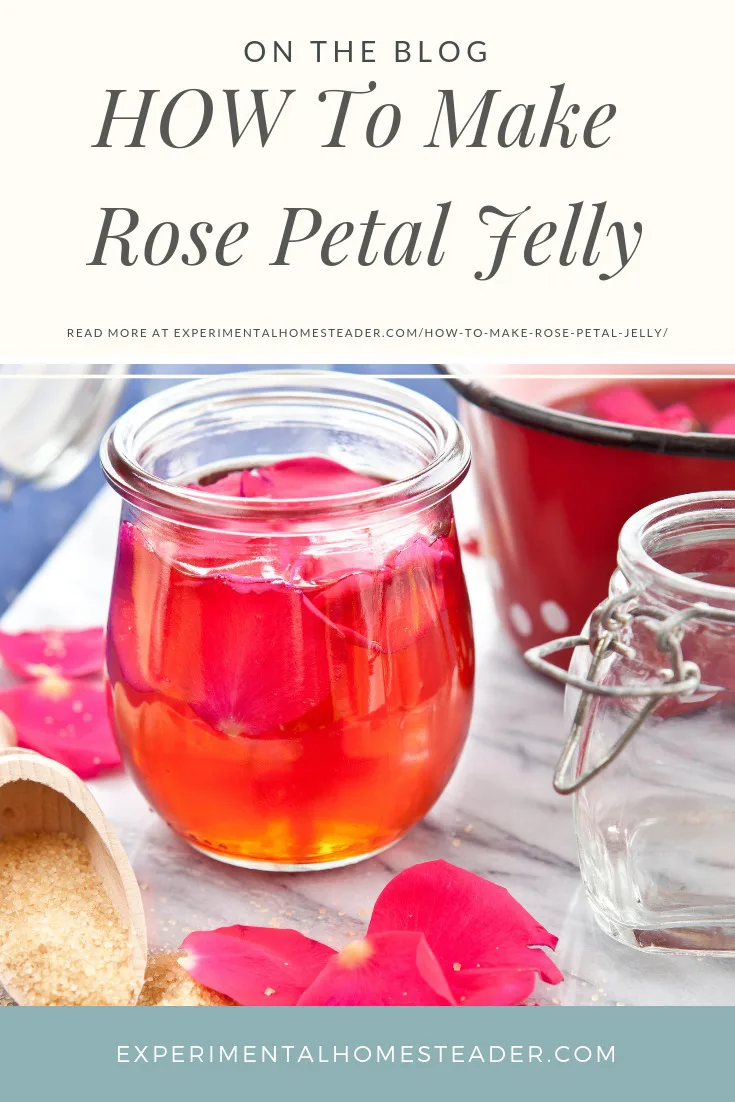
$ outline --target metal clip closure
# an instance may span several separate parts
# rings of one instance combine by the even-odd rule
[[[524,658],[533,668],[565,684],[582,690],[569,734],[555,770],[553,783],[556,791],[563,795],[577,792],[616,758],[649,717],[666,697],[691,695],[702,688],[701,672],[696,663],[684,660],[681,647],[684,624],[695,619],[706,619],[735,624],[735,613],[699,603],[669,616],[657,609],[636,605],[624,611],[624,606],[639,597],[639,590],[632,589],[621,595],[610,599],[601,605],[592,617],[590,634],[560,638],[527,651]],[[634,658],[634,652],[617,638],[620,631],[635,619],[658,622],[655,638],[657,649],[669,659],[669,665],[659,671],[660,681],[637,685],[602,685],[596,679],[603,661],[611,652]],[[592,695],[622,698],[643,698],[645,703],[610,750],[597,764],[581,773],[578,759],[576,776],[569,778],[570,768],[578,750]],[[553,665],[546,660],[548,656],[578,646],[589,646],[593,656],[586,677],[577,677]]]

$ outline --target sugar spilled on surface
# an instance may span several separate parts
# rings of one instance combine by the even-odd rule
[[[23,1005],[67,1006],[72,1005],[131,1005],[135,991],[135,978],[128,932],[105,893],[86,846],[79,838],[60,833],[21,833],[0,838],[0,975],[11,990],[22,994]]]
[[[149,954],[144,984],[136,1005],[140,1007],[165,1006],[232,1006],[236,1005],[232,1000],[197,983],[178,963],[179,951],[154,950]],[[0,1007],[16,1005],[0,986]]]
[[[149,954],[145,980],[137,1005],[142,1006],[231,1006],[236,1005],[232,1000],[198,984],[178,963],[179,951],[156,951]]]

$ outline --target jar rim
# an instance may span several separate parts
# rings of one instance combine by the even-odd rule
[[[123,498],[138,507],[182,522],[203,525],[209,520],[264,523],[277,519],[305,523],[339,519],[347,523],[375,506],[390,514],[424,508],[449,495],[465,476],[471,460],[468,438],[456,419],[430,398],[385,380],[347,372],[287,370],[272,371],[268,369],[208,376],[180,384],[143,399],[115,421],[101,443],[100,456],[104,477]],[[141,431],[157,419],[187,409],[259,404],[262,408],[275,401],[340,404],[365,411],[391,410],[396,417],[420,423],[432,442],[433,458],[416,472],[373,488],[317,498],[237,498],[191,489],[166,480],[146,469],[138,455]]]
[[[644,538],[656,525],[671,521],[673,531],[677,521],[731,518],[735,534],[735,491],[722,491],[692,493],[664,499],[645,507],[634,514],[626,521],[620,532],[618,548],[618,565],[626,575],[631,572],[651,578],[664,587],[682,597],[731,603],[735,602],[735,587],[703,581],[677,572],[662,564],[645,546]]]

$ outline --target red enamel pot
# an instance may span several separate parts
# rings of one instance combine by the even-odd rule
[[[698,432],[685,433],[617,424],[553,407],[628,375],[646,375],[644,381],[631,383],[650,392],[660,389],[667,403],[709,388],[729,388],[735,413],[735,365],[697,366],[606,365],[594,367],[530,366],[440,366],[460,396],[460,416],[472,443],[474,477],[479,491],[483,549],[489,560],[498,612],[521,650],[581,629],[592,609],[606,596],[609,578],[615,565],[618,534],[625,521],[643,507],[668,497],[695,492],[735,490],[735,436]],[[698,372],[713,378],[690,378]]]

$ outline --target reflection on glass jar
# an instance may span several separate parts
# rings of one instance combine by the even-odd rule
[[[591,642],[576,647],[568,675],[582,684],[567,689],[567,706],[578,738],[574,775],[568,786],[558,772],[557,786],[575,791],[575,817],[582,875],[598,922],[612,936],[641,949],[735,954],[735,573],[735,493],[689,495],[660,502],[634,515],[621,530],[617,570],[611,579],[610,598],[594,613],[583,632]]]
[[[246,866],[294,869],[350,863],[389,846],[429,810],[452,774],[469,726],[474,668],[471,622],[450,496],[470,463],[467,446],[457,423],[432,402],[393,385],[350,376],[303,379],[252,374],[186,384],[146,400],[118,421],[102,447],[106,475],[125,499],[109,621],[108,674],[115,728],[129,766],[144,793],[174,830],[208,854]]]
[[[40,488],[51,489],[68,484],[84,469],[93,457],[117,407],[128,372],[126,365],[0,365],[0,387],[3,395],[0,404],[0,491],[3,497],[10,497],[17,483],[32,482]]]

